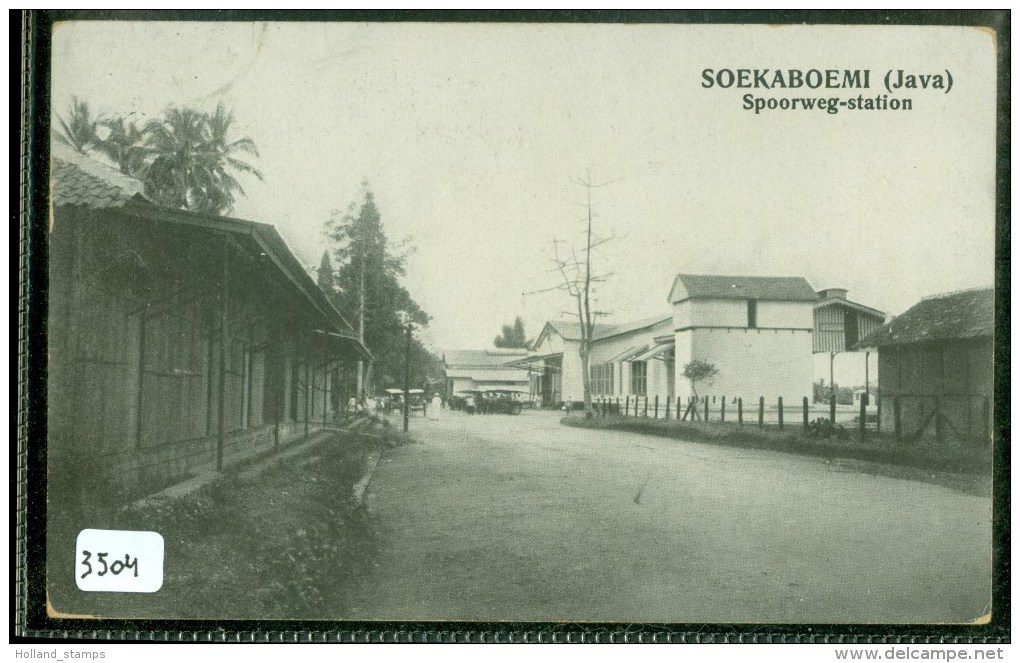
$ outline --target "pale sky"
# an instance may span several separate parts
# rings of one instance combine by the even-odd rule
[[[264,182],[242,180],[248,193],[232,215],[274,224],[304,264],[315,267],[325,246],[321,228],[331,209],[347,207],[367,180],[392,241],[409,235],[418,251],[409,259],[406,287],[434,320],[422,336],[439,351],[487,347],[503,325],[520,313],[531,336],[574,304],[562,294],[521,295],[554,285],[552,239],[582,240],[584,190],[571,181],[586,175],[612,183],[594,192],[597,233],[616,237],[598,253],[596,270],[614,273],[598,293],[598,309],[612,312],[609,323],[668,312],[667,292],[677,272],[804,276],[816,287],[846,287],[851,299],[896,315],[929,294],[992,284],[994,272],[995,52],[992,36],[975,28],[912,27],[427,24],[204,23],[84,22],[59,24],[54,31],[53,108],[63,114],[73,94],[103,111],[153,117],[170,104],[212,109],[221,100],[235,110],[237,136],[250,136],[260,148]],[[851,97],[885,94],[881,81],[888,70],[953,75],[952,91],[911,90],[912,112],[774,111],[757,115],[742,108],[742,95]],[[703,68],[871,69],[869,90],[770,90],[702,88]]]

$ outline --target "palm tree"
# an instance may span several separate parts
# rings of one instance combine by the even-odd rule
[[[250,137],[231,141],[227,135],[234,115],[220,103],[212,115],[185,108],[170,108],[163,119],[149,122],[144,129],[144,146],[149,164],[144,177],[146,195],[159,204],[188,210],[222,215],[231,212],[237,195],[244,195],[244,191],[232,172],[239,172],[262,179],[262,173],[238,155],[245,154],[257,157],[259,152]]]
[[[147,159],[148,153],[144,146],[144,133],[135,122],[120,116],[114,116],[107,119],[102,119],[97,122],[95,132],[97,140],[94,148],[103,154],[119,167],[120,171],[125,174],[138,179],[143,179],[148,167]]]
[[[56,138],[81,154],[85,154],[89,148],[94,147],[97,141],[96,132],[96,122],[93,118],[88,103],[72,97],[70,108],[66,118],[57,115],[59,129],[55,134]]]

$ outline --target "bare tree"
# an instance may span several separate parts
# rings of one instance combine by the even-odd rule
[[[584,234],[584,249],[579,253],[577,248],[561,239],[553,239],[555,271],[561,280],[557,285],[528,294],[552,291],[565,291],[574,301],[577,311],[565,313],[578,319],[581,336],[579,350],[583,388],[583,401],[586,418],[593,415],[590,373],[590,358],[596,317],[606,312],[593,310],[591,293],[593,284],[606,281],[612,273],[593,273],[592,251],[614,238],[596,236],[593,231],[592,190],[614,183],[610,182],[595,183],[588,172],[584,178],[571,180],[585,189],[586,224]]]

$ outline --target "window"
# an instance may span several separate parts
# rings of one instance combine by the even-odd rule
[[[643,361],[636,361],[631,363],[631,393],[638,396],[645,396],[647,393],[647,363]]]
[[[602,395],[611,395],[614,391],[614,365],[609,363],[591,366],[591,389],[593,394]]]
[[[856,312],[847,310],[844,315],[845,350],[852,350],[859,340],[858,325],[858,318]]]
[[[753,329],[757,328],[757,301],[752,299],[747,301],[747,326],[749,329]]]

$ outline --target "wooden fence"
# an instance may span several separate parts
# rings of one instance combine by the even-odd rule
[[[840,406],[832,396],[829,403],[811,403],[806,396],[798,402],[784,402],[784,398],[767,399],[762,396],[749,402],[740,397],[710,396],[689,399],[654,396],[626,396],[622,397],[597,397],[592,401],[596,416],[604,417],[613,415],[629,417],[696,422],[721,423],[763,427],[777,427],[781,430],[799,427],[806,431],[819,419],[841,426],[848,432],[855,430],[862,439],[868,432],[881,433],[881,402],[876,398],[876,406],[869,407],[864,399],[857,406]]]

